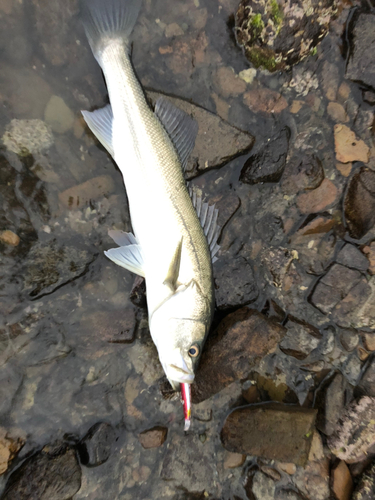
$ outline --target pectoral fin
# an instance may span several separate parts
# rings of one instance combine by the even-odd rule
[[[172,257],[165,281],[164,280],[163,284],[168,286],[174,293],[177,288],[177,284],[180,268],[181,259],[182,245],[182,237],[178,244]]]

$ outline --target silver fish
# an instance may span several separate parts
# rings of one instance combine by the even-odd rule
[[[135,24],[141,5],[140,0],[81,0],[81,15],[88,40],[94,55],[103,70],[110,98],[110,105],[94,112],[83,112],[87,124],[113,157],[122,173],[126,188],[134,234],[110,230],[110,235],[119,246],[104,253],[115,263],[145,278],[150,331],[166,375],[174,389],[180,384],[191,384],[212,319],[214,308],[214,294],[211,258],[218,250],[217,210],[194,197],[194,207],[183,176],[183,168],[194,146],[197,129],[196,121],[163,98],[157,100],[154,112],[147,102],[143,91],[134,73],[129,54],[129,36]]]

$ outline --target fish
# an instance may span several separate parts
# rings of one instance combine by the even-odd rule
[[[202,198],[189,190],[184,177],[184,169],[194,146],[199,126],[192,117],[176,107],[165,97],[160,97],[152,110],[134,71],[130,56],[130,37],[141,7],[140,0],[80,0],[81,19],[92,51],[103,72],[108,91],[110,104],[99,110],[82,112],[88,126],[111,155],[122,174],[127,194],[133,232],[129,233],[110,229],[109,234],[118,246],[103,253],[116,264],[145,278],[150,335],[157,349],[160,362],[172,387],[177,390],[180,383],[185,406],[185,428],[190,425],[190,392],[202,351],[213,317],[215,305],[212,264],[220,247],[217,242],[221,228],[217,225],[218,211],[213,205],[202,202]]]

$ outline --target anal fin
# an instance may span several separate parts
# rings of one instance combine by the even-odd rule
[[[113,248],[103,253],[116,264],[140,276],[145,277],[144,263],[141,248],[133,234],[120,231],[109,231],[109,234],[115,242],[121,245],[117,248]]]
[[[84,118],[88,126],[92,132],[111,155],[114,158],[114,152],[112,140],[113,119],[113,115],[111,107],[109,103],[108,105],[100,109],[96,110],[92,112],[86,111],[81,111]]]

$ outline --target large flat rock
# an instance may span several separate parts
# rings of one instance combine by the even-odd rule
[[[352,34],[353,37],[351,51],[346,70],[346,78],[362,83],[375,89],[375,53],[374,49],[375,43],[375,14],[365,13],[361,13],[356,22]]]

